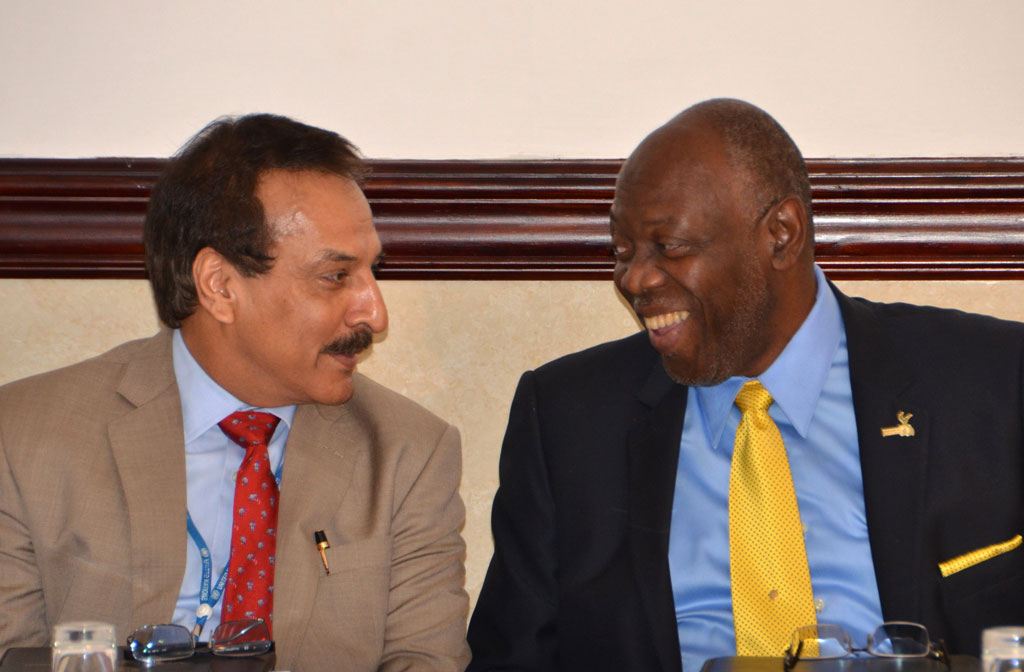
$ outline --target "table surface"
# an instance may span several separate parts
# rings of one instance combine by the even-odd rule
[[[942,663],[934,660],[922,658],[897,658],[861,657],[807,661],[801,660],[792,668],[792,672],[981,672],[980,660],[971,656],[953,655],[949,657],[951,665],[949,669]],[[762,657],[725,657],[712,659],[706,662],[700,672],[783,672],[782,658]]]
[[[157,672],[272,672],[277,656],[272,652],[256,657],[234,658],[213,655],[207,651],[199,652],[191,658],[147,666],[133,660],[125,660],[124,655],[124,647],[120,647],[119,652],[118,672],[142,670]],[[0,662],[0,672],[41,672],[51,670],[51,649],[47,647],[13,647],[6,652]]]

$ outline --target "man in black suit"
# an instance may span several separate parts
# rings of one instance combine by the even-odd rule
[[[691,107],[644,139],[619,173],[611,216],[616,286],[644,324],[645,332],[562,358],[523,375],[512,405],[492,515],[495,550],[469,630],[473,669],[693,670],[708,658],[736,654],[729,571],[729,464],[741,413],[731,402],[744,383],[757,378],[774,398],[769,414],[783,436],[799,507],[817,622],[844,625],[859,647],[876,623],[895,620],[917,621],[954,653],[977,654],[983,627],[1024,621],[1024,367],[1024,326],[977,315],[902,304],[880,304],[844,296],[814,265],[810,187],[802,156],[785,131],[765,112],[739,100],[713,100]]]

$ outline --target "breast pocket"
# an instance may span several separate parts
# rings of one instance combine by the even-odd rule
[[[985,627],[1010,623],[1024,623],[1024,545],[1001,542],[995,545],[1008,544],[1001,552],[989,553],[984,549],[978,549],[977,555],[968,554],[940,563],[940,573],[947,574],[940,579],[940,590],[947,621],[961,627],[962,631],[949,639],[966,639],[969,644],[980,636],[980,630]],[[978,646],[975,640],[972,647]],[[959,563],[951,562],[960,559]]]
[[[303,645],[303,661],[318,661],[328,668],[339,662],[339,653],[347,669],[364,669],[376,669],[382,651],[389,603],[392,544],[391,536],[381,536],[332,546],[326,553],[331,572],[319,578],[309,626]]]

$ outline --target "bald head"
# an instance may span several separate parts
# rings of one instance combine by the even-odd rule
[[[676,158],[682,162],[693,158],[685,155],[681,142],[685,136],[693,133],[712,134],[721,142],[721,147],[751,203],[763,206],[794,195],[802,204],[810,224],[813,216],[810,184],[803,157],[791,137],[767,112],[745,101],[724,98],[708,100],[691,106],[649,135],[637,149],[635,155],[654,145],[668,151],[677,150]]]
[[[712,100],[692,106],[646,137],[628,159],[618,177],[611,213],[611,230],[616,259],[615,282],[644,323],[671,376],[689,385],[710,385],[736,375],[757,376],[774,361],[813,305],[816,285],[813,267],[813,233],[810,221],[810,189],[802,157],[789,136],[769,115],[753,105],[735,100]]]

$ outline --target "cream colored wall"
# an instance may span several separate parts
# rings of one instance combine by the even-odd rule
[[[0,156],[166,156],[215,115],[256,111],[278,112],[337,130],[353,139],[370,157],[386,158],[622,157],[652,128],[697,99],[725,95],[746,98],[772,111],[810,156],[1024,155],[1024,95],[1019,68],[1024,59],[1024,3],[1016,0],[860,0],[852,4],[806,0],[745,1],[651,0],[627,3],[616,0],[296,0],[286,3],[269,0],[0,0]],[[385,283],[393,319],[391,331],[363,369],[463,427],[466,466],[462,489],[468,505],[468,587],[475,598],[491,548],[487,520],[507,407],[519,372],[564,353],[631,332],[636,327],[607,282],[414,282]],[[145,283],[133,281],[0,281],[0,382],[69,363],[157,329]],[[1020,282],[994,283],[843,283],[856,294],[964,307],[1022,320]]]
[[[216,115],[261,110],[287,114],[345,133],[370,156],[400,158],[617,157],[626,155],[644,134],[685,106],[706,97],[726,95],[749,99],[775,114],[809,156],[920,156],[1024,154],[1024,89],[1022,85],[1024,3],[1016,0],[865,0],[855,2],[715,0],[379,0],[177,0],[1,0],[0,5],[0,154],[35,156],[164,156]]]
[[[475,602],[492,548],[489,526],[490,503],[497,485],[497,461],[509,405],[520,373],[563,354],[632,333],[639,328],[609,282],[430,282],[390,281],[382,284],[391,315],[390,331],[361,366],[361,371],[415,399],[462,429],[464,469],[461,491],[467,506],[467,587]],[[80,360],[131,338],[149,336],[158,328],[146,283],[138,281],[0,280],[0,304],[8,318],[0,322],[0,383]],[[912,283],[840,282],[840,287],[848,293],[886,301],[906,301],[966,309],[1024,321],[1024,281],[995,282],[924,282]]]

